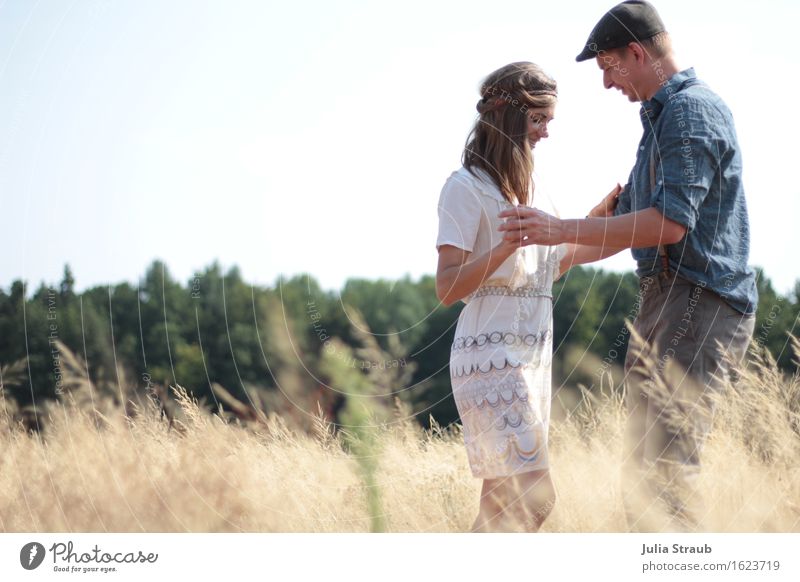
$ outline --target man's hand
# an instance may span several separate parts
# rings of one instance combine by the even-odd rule
[[[613,216],[615,208],[618,202],[618,198],[623,189],[621,185],[617,184],[613,190],[596,206],[589,212],[588,217],[593,218],[605,218]]]
[[[548,245],[556,245],[565,241],[561,220],[538,209],[525,206],[518,206],[513,209],[504,210],[497,217],[509,219],[498,228],[503,234],[504,241],[521,246],[525,246],[533,244]]]

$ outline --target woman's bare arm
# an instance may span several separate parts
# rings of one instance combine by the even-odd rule
[[[439,300],[446,306],[450,306],[473,292],[500,267],[503,262],[512,255],[519,245],[503,242],[488,251],[468,261],[472,253],[451,245],[442,245],[439,249],[439,255],[436,279],[436,289]]]
[[[621,251],[626,247],[595,246],[567,244],[567,252],[560,262],[559,271],[559,278],[571,268],[578,265],[585,264],[601,260],[614,255]]]
[[[607,245],[595,246],[566,243],[567,252],[560,262],[559,271],[559,278],[574,266],[598,261],[616,254],[625,248],[620,246],[612,247]],[[587,217],[610,217],[614,215],[614,210],[617,205],[619,196],[623,189],[618,183],[607,196],[590,211]]]

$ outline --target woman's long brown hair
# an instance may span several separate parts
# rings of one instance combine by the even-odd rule
[[[529,205],[532,201],[529,195],[533,190],[532,178],[533,158],[528,144],[527,121],[527,110],[551,106],[556,102],[557,96],[556,82],[542,71],[541,67],[529,62],[516,62],[505,66],[488,75],[481,85],[481,98],[475,107],[480,115],[468,137],[462,157],[462,165],[473,173],[475,168],[480,168],[490,175],[506,199],[511,203],[515,200],[520,204]]]

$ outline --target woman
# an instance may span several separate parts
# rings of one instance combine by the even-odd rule
[[[556,82],[533,63],[517,61],[494,72],[484,80],[477,106],[479,117],[466,142],[461,167],[447,179],[439,199],[437,295],[446,306],[461,300],[466,304],[459,317],[451,351],[450,368],[453,393],[463,428],[469,463],[474,476],[483,479],[479,513],[472,527],[472,531],[511,530],[537,531],[555,504],[555,491],[549,473],[547,441],[550,410],[552,339],[552,285],[559,273],[559,261],[573,255],[570,245],[549,247],[502,240],[500,212],[517,205],[533,205],[534,197],[532,149],[548,135],[548,123],[553,119],[557,96]],[[604,205],[613,192],[592,212],[598,216],[608,213]],[[554,214],[552,206],[537,198],[535,206]]]

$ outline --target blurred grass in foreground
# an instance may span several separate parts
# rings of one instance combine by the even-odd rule
[[[180,385],[173,390],[178,407],[167,417],[158,399],[151,396],[124,409],[94,396],[90,385],[43,404],[39,412],[46,421],[41,432],[27,431],[14,419],[14,402],[0,395],[0,531],[216,532],[220,531],[323,532],[393,531],[398,532],[464,532],[476,514],[481,481],[471,477],[459,427],[422,429],[397,397],[393,411],[370,406],[369,397],[399,389],[404,378],[366,377],[348,393],[348,426],[336,427],[319,414],[310,433],[294,430],[276,413],[262,414],[251,423],[207,413]],[[705,502],[702,530],[723,532],[797,532],[800,524],[800,376],[781,373],[767,352],[754,348],[739,384],[721,401],[714,428],[705,447],[699,488]],[[621,393],[608,388],[593,394],[586,391],[577,408],[555,416],[550,435],[552,471],[558,494],[557,505],[542,529],[546,532],[626,532],[619,482],[625,413]],[[341,361],[329,361],[331,375],[345,382],[352,373]],[[368,357],[369,346],[360,349],[359,357]],[[800,351],[793,337],[795,360]]]

